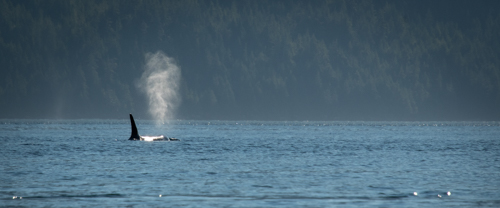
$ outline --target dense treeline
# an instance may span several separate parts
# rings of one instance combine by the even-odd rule
[[[436,120],[473,119],[496,120],[500,119],[500,4],[495,1],[372,1],[368,0],[352,1],[343,0],[321,1],[163,1],[159,0],[135,1],[50,1],[15,1],[1,0],[0,5],[0,118],[125,118],[129,111],[146,117],[147,102],[143,93],[135,86],[143,71],[145,53],[161,50],[176,60],[182,71],[181,91],[182,101],[177,118],[194,119],[336,120],[341,119],[362,120]]]

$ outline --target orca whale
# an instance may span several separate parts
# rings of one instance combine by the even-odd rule
[[[166,137],[162,135],[158,136],[140,136],[137,129],[133,116],[130,114],[131,129],[132,129],[131,135],[129,139],[130,140],[150,141],[179,141],[179,139]]]

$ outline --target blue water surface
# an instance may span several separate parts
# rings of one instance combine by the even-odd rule
[[[149,120],[136,120],[141,135],[164,135],[177,138],[182,141],[128,141],[131,132],[129,120],[0,120],[0,206],[37,207],[144,207],[366,207],[500,207],[500,122],[310,122],[214,121],[175,121],[160,126]]]

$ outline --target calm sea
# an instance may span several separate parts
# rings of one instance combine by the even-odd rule
[[[128,141],[131,132],[129,120],[0,120],[0,206],[35,207],[284,207],[500,207],[500,122],[273,122],[245,121],[177,121],[159,126],[148,120],[136,120],[140,135],[164,135],[181,139],[177,142],[161,142]]]

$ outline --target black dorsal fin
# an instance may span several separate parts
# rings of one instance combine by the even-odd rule
[[[140,136],[139,136],[137,128],[133,117],[131,113],[130,115],[131,128],[132,130],[131,135],[129,139],[130,140],[140,140]]]

